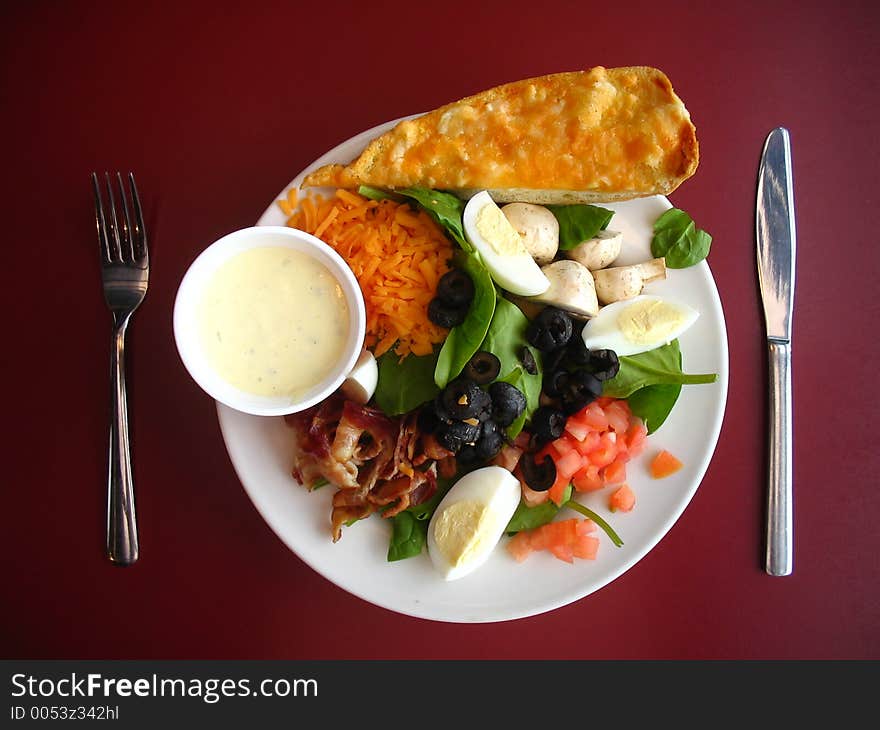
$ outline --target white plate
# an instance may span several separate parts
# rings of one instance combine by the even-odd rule
[[[667,280],[649,284],[645,293],[674,294],[702,313],[696,324],[680,338],[685,372],[718,372],[715,384],[685,386],[674,410],[659,431],[650,437],[643,457],[628,464],[628,481],[638,500],[631,513],[611,513],[607,507],[608,488],[580,499],[607,519],[626,544],[618,549],[598,530],[601,542],[597,559],[564,563],[548,553],[533,554],[522,564],[516,562],[500,547],[485,566],[459,581],[445,582],[432,566],[427,554],[390,564],[386,559],[390,524],[376,515],[345,529],[341,541],[332,544],[329,531],[331,488],[309,493],[291,477],[292,457],[289,432],[282,418],[250,416],[218,404],[218,417],[230,458],[247,493],[270,527],[297,556],[334,584],[378,606],[415,617],[450,622],[474,623],[510,620],[539,614],[584,598],[617,578],[652,549],[680,517],[700,484],[716,446],[726,402],[728,362],[726,329],[720,299],[707,263],[684,270],[670,270]],[[620,261],[648,259],[652,222],[671,205],[663,196],[606,205],[617,212],[609,227],[623,231],[627,248]],[[322,156],[309,169],[333,162],[346,163],[355,157],[370,139],[392,127],[393,121],[359,134]],[[660,448],[668,448],[684,462],[684,469],[661,481],[653,481],[647,474],[648,458]],[[285,217],[274,201],[258,221],[257,225],[284,225]],[[287,187],[298,187],[306,170]]]

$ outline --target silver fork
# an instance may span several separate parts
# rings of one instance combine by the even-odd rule
[[[139,549],[129,442],[124,350],[126,330],[132,314],[142,302],[148,288],[149,266],[147,239],[141,207],[133,174],[127,174],[131,196],[127,196],[122,175],[116,172],[119,197],[118,206],[114,195],[111,175],[104,173],[109,208],[106,216],[97,174],[92,172],[91,179],[94,193],[96,222],[100,253],[104,296],[113,318],[111,350],[111,415],[109,448],[106,547],[107,555],[114,564],[126,566],[137,562]],[[132,202],[133,218],[129,208],[128,197]]]

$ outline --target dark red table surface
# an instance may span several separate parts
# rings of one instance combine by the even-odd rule
[[[871,2],[386,3],[374,2],[4,3],[0,21],[3,163],[3,477],[0,654],[10,658],[879,658],[880,648],[878,386],[878,120],[878,4]],[[178,281],[198,251],[227,232],[251,225],[299,170],[338,142],[377,123],[428,109],[505,81],[593,66],[652,65],[665,70],[693,116],[702,148],[699,172],[670,197],[715,236],[710,263],[725,309],[730,349],[730,395],[717,451],[696,496],[666,537],[625,575],[583,600],[544,615],[496,625],[456,625],[419,620],[370,605],[327,582],[288,550],[258,515],[231,469],[212,403],[191,381],[177,357],[170,324]],[[762,571],[766,386],[763,323],[756,282],[753,222],[757,165],[764,136],[778,124],[791,129],[799,241],[793,372],[795,403],[795,570],[789,578],[771,578]],[[89,172],[104,169],[136,171],[151,235],[153,268],[148,296],[129,332],[129,383],[141,557],[133,569],[113,568],[103,554],[110,320],[100,290]]]

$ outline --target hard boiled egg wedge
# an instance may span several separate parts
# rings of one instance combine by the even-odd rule
[[[582,332],[583,341],[588,349],[611,349],[619,356],[633,355],[652,350],[668,343],[682,334],[697,320],[699,313],[688,305],[668,298],[650,295],[640,295],[630,299],[618,301],[602,307],[596,316],[586,322]]]
[[[341,386],[342,392],[348,399],[361,404],[366,404],[374,394],[378,383],[378,364],[373,354],[369,350],[364,349],[355,365]]]
[[[437,507],[428,526],[427,544],[432,563],[448,582],[466,576],[485,563],[496,546],[520,501],[521,489],[518,479],[501,466],[487,466],[465,474],[446,494]]]
[[[520,235],[486,191],[482,191],[471,198],[466,205],[463,215],[463,228],[467,238],[480,255],[492,278],[499,286],[511,293],[523,296],[534,296],[544,292],[550,287],[550,282],[527,250]]]

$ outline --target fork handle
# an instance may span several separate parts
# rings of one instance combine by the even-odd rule
[[[122,566],[129,566],[137,561],[139,550],[129,443],[127,403],[125,375],[125,335],[128,322],[126,318],[117,322],[113,330],[111,349],[111,414],[109,448],[106,548],[107,555],[113,563]]]

